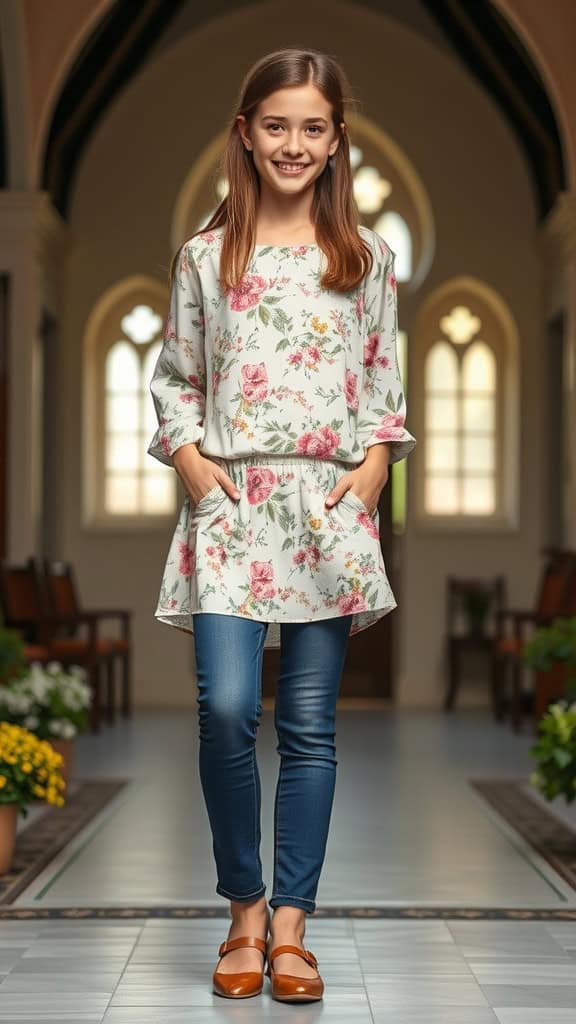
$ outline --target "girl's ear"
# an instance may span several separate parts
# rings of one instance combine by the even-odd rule
[[[246,119],[244,115],[237,115],[236,120],[238,128],[239,133],[244,144],[249,143],[246,147],[247,149],[251,149],[252,147],[249,139],[246,127]]]

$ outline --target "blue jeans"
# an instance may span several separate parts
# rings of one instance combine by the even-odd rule
[[[335,713],[352,615],[307,622],[281,624],[280,668],[275,703],[275,722],[280,760],[274,807],[274,877],[270,906],[290,905],[313,914],[319,878],[324,859],[334,795],[337,760],[335,756]],[[256,756],[256,735],[261,712],[263,646],[269,623],[237,616],[205,612],[193,614],[198,694],[200,778],[211,828],[217,873],[216,892],[230,900],[252,902],[265,895],[260,854],[261,785]]]

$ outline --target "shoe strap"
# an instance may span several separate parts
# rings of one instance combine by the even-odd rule
[[[268,955],[269,964],[279,955],[283,953],[292,953],[299,956],[315,968],[317,968],[318,962],[314,954],[309,950],[303,949],[297,946],[288,944],[284,944],[275,947]]]
[[[218,951],[220,957],[226,953],[238,948],[251,947],[255,947],[265,955],[267,947],[265,940],[258,937],[246,936],[243,936],[232,939],[224,940],[221,944]]]

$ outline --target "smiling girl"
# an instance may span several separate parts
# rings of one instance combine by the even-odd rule
[[[170,308],[161,352],[150,384],[159,427],[147,451],[175,469],[187,494],[168,554],[156,614],[158,620],[194,634],[198,693],[200,777],[210,823],[217,874],[216,892],[229,900],[232,922],[213,976],[214,992],[236,999],[260,993],[266,959],[274,998],[285,1001],[320,999],[325,988],[314,955],[303,947],[306,915],[312,915],[327,842],[336,778],[335,722],[337,698],[349,639],[397,607],[385,571],[380,540],[378,502],[388,478],[388,465],[408,455],[417,442],[404,426],[406,409],[396,354],[397,310],[393,252],[381,236],[361,224],[355,203],[345,109],[349,85],[333,57],[312,50],[289,48],[265,56],[247,72],[229,129],[222,168],[230,189],[206,226],[181,245],[172,264]],[[274,718],[280,759],[274,809],[274,872],[269,916],[260,860],[260,781],[256,757],[256,735],[260,719],[263,648],[281,648]]]

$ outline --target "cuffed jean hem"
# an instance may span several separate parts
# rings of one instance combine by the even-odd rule
[[[236,895],[231,893],[226,890],[218,883],[216,886],[216,892],[221,895],[235,902],[249,902],[256,901],[264,895],[266,891],[266,887],[265,885],[253,893],[246,895]]]
[[[273,895],[268,902],[271,907],[286,906],[293,906],[305,910],[307,914],[313,914],[316,908],[316,904],[315,901],[305,899],[305,898],[277,895]]]

